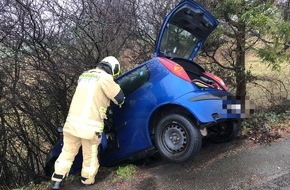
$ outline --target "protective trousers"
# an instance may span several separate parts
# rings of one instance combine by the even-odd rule
[[[74,159],[78,152],[80,147],[82,146],[83,161],[81,174],[82,178],[82,184],[93,184],[95,181],[95,177],[97,173],[99,168],[98,151],[98,147],[101,142],[101,135],[97,135],[91,140],[86,139],[82,139],[74,136],[68,133],[64,132],[63,141],[63,146],[62,151],[55,163],[55,171],[52,177],[52,181],[60,182],[69,172]]]

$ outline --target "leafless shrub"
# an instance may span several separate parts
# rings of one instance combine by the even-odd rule
[[[12,1],[1,1],[0,6],[0,114],[0,183],[7,186],[16,186],[25,184],[32,181],[36,182],[42,179],[45,156],[57,137],[55,127],[63,124],[67,114],[70,101],[78,76],[83,70],[93,67],[97,61],[108,55],[113,55],[118,57],[122,49],[131,39],[136,28],[136,8],[135,1],[104,1],[82,0],[58,1],[10,0]]]

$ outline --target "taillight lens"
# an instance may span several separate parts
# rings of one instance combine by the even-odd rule
[[[179,77],[189,82],[191,82],[191,80],[184,69],[183,68],[183,67],[171,60],[164,58],[158,57],[158,59],[170,72]]]

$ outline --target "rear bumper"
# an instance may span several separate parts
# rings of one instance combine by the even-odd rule
[[[195,117],[198,121],[200,123],[205,127],[215,125],[220,122],[227,119],[240,119],[249,117],[254,111],[254,106],[248,101],[243,102],[233,96],[229,93],[225,91],[221,91],[221,92],[214,94],[203,92],[201,93],[191,92],[175,100],[175,104],[176,103],[188,109]]]

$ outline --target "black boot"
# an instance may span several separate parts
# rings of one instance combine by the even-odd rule
[[[61,182],[53,181],[52,182],[51,186],[53,190],[57,190],[61,188],[60,187]]]

